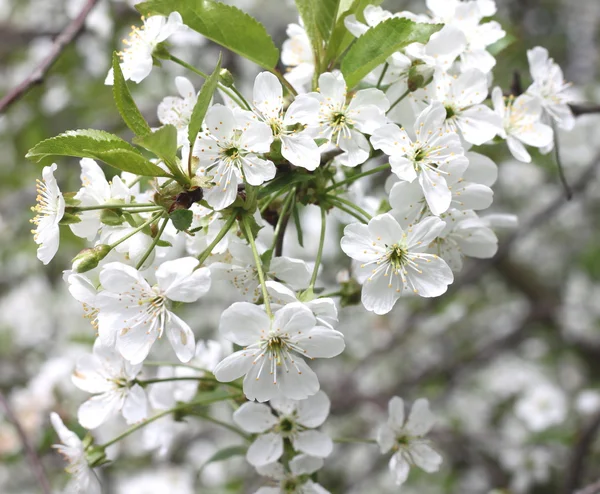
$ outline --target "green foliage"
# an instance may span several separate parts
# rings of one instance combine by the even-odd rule
[[[26,157],[36,162],[50,156],[61,156],[86,157],[100,160],[120,170],[144,176],[170,176],[167,172],[149,161],[135,148],[117,136],[101,130],[77,130],[65,132],[56,137],[44,140],[29,150]]]
[[[193,219],[193,212],[188,209],[179,209],[174,211],[170,214],[170,218],[173,224],[178,231],[183,231],[188,230],[192,223]]]
[[[353,13],[359,21],[364,21],[364,17],[363,12],[366,6],[371,5],[377,5],[381,4],[383,0],[339,0],[337,11],[327,45],[326,57],[328,61],[334,60],[345,51],[355,38],[347,29],[344,24],[344,19]]]
[[[264,26],[246,13],[235,7],[211,0],[149,0],[135,7],[145,16],[158,15],[168,16],[171,12],[176,11],[180,13],[185,24],[211,40],[269,70],[275,67],[279,59],[279,51]]]
[[[201,469],[204,469],[208,464],[212,463],[226,460],[235,456],[241,456],[246,455],[247,447],[242,445],[237,445],[224,448],[218,451],[207,460],[203,465]]]
[[[190,145],[190,153],[193,148],[194,143],[202,125],[206,113],[210,104],[213,94],[217,87],[220,79],[221,61],[221,57],[220,55],[217,64],[213,72],[204,83],[198,95],[197,101],[193,110],[188,127],[188,137]]]
[[[133,140],[134,143],[146,149],[162,159],[166,162],[173,163],[176,161],[177,145],[177,130],[173,125],[167,124],[155,131],[142,136],[135,137]]]
[[[441,29],[442,25],[434,24],[420,24],[404,18],[391,18],[370,29],[355,42],[343,59],[341,69],[348,87],[353,87],[370,72],[385,61],[392,54],[415,42],[425,43],[429,40],[430,36]]]
[[[112,59],[112,66],[114,75],[113,92],[114,101],[121,116],[126,124],[136,135],[141,136],[149,134],[151,130],[135,103],[128,88],[120,67],[118,54],[114,51]]]

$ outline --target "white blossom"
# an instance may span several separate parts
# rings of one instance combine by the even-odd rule
[[[37,205],[31,208],[37,215],[30,221],[37,226],[32,232],[34,236],[34,240],[39,246],[37,252],[37,258],[47,265],[53,258],[58,250],[60,238],[59,223],[63,216],[65,211],[65,201],[56,181],[54,174],[57,168],[57,164],[53,164],[45,167],[42,172],[43,180],[37,180],[37,195],[36,199]]]
[[[350,257],[356,260],[356,277],[359,283],[363,284],[362,293],[362,302],[366,309],[377,314],[385,314],[391,310],[397,300],[406,290],[424,297],[435,297],[444,293],[453,279],[452,272],[446,263],[437,255],[426,253],[428,246],[441,232],[445,225],[439,218],[429,217],[411,226],[405,231],[390,213],[375,216],[368,224],[353,224],[346,226],[341,243],[342,250]]]
[[[310,84],[313,78],[315,69],[313,53],[310,40],[305,30],[301,21],[300,24],[291,23],[287,26],[286,33],[288,37],[283,43],[281,53],[281,60],[284,65],[290,67],[284,76],[298,92],[303,93]]]
[[[197,94],[195,89],[191,82],[186,77],[180,76],[175,77],[175,84],[180,95],[180,97],[169,96],[164,98],[158,107],[157,112],[158,119],[164,125],[170,124],[176,127],[178,145],[184,145],[188,140],[188,127],[193,110],[197,100]]]
[[[289,304],[277,311],[272,320],[261,307],[245,302],[237,302],[223,312],[219,328],[224,337],[236,344],[245,347],[231,355],[218,364],[214,371],[215,376],[219,381],[226,382],[232,381],[244,376],[244,391],[248,399],[263,402],[275,398],[304,399],[317,393],[319,389],[319,380],[303,359],[329,358],[339,355],[345,346],[342,334],[328,327],[316,325],[316,320],[310,309],[299,303]]]
[[[398,397],[393,397],[389,403],[389,417],[387,423],[380,428],[377,439],[383,454],[393,450],[393,455],[390,460],[389,467],[393,475],[396,484],[401,485],[405,482],[409,474],[410,466],[415,465],[429,473],[437,471],[442,462],[442,458],[438,452],[433,449],[424,437],[433,427],[435,419],[429,408],[428,400],[424,399],[418,399],[414,403],[409,416],[405,421],[404,401]]]
[[[315,429],[323,424],[329,414],[330,402],[327,396],[320,391],[314,395],[302,401],[297,401],[285,399],[274,399],[269,403],[276,413],[267,405],[253,402],[246,402],[234,413],[233,418],[237,425],[247,432],[254,434],[260,434],[249,447],[246,457],[249,463],[256,467],[264,466],[277,461],[283,455],[285,438],[290,441],[295,451],[321,458],[329,456],[333,448],[333,442],[326,434]]]

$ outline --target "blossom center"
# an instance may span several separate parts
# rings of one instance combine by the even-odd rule
[[[390,263],[394,268],[395,271],[398,271],[401,267],[405,265],[408,260],[408,251],[404,248],[398,245],[399,244],[394,244],[388,253],[388,258]]]

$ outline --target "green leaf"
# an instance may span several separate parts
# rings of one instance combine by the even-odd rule
[[[222,449],[218,451],[205,462],[201,468],[204,469],[208,464],[216,462],[223,461],[235,456],[241,456],[246,455],[247,447],[243,445],[239,445],[237,446],[232,446]]]
[[[145,16],[158,15],[168,16],[171,12],[176,11],[180,13],[185,24],[211,40],[269,70],[275,67],[279,59],[279,52],[272,39],[262,24],[238,8],[218,2],[209,0],[149,0],[135,7]]]
[[[56,137],[44,140],[36,145],[27,153],[26,157],[37,162],[48,156],[61,156],[86,157],[100,160],[120,170],[144,176],[157,176],[170,177],[167,172],[149,161],[135,148],[117,136],[101,130],[77,130],[65,132]]]
[[[134,143],[146,149],[162,159],[166,162],[175,163],[177,150],[177,130],[172,124],[167,124],[153,132],[151,132],[143,136],[138,136],[133,139]]]
[[[414,42],[425,43],[429,40],[430,36],[442,28],[441,24],[425,24],[417,23],[405,18],[391,18],[370,29],[355,42],[345,56],[341,65],[341,69],[348,87],[353,87],[370,72],[385,61],[389,56]]]
[[[219,82],[221,65],[221,55],[219,55],[218,62],[213,72],[204,83],[198,95],[197,101],[193,109],[193,110],[188,127],[188,137],[190,145],[190,154],[192,150],[197,136],[200,130],[206,113],[210,104],[213,94],[217,87]]]
[[[292,213],[294,220],[296,228],[297,234],[297,239],[300,246],[303,247],[303,233],[299,213],[298,203],[294,201],[294,204],[292,209]]]
[[[112,66],[114,75],[113,92],[114,101],[121,116],[128,127],[137,135],[142,136],[151,132],[151,130],[135,103],[128,88],[120,67],[118,54],[114,51],[112,61]]]
[[[260,188],[258,197],[263,198],[277,191],[283,190],[284,188],[288,188],[292,185],[310,181],[314,178],[311,174],[295,172],[297,173],[288,173],[281,175]]]
[[[326,57],[328,61],[334,60],[342,53],[343,53],[355,38],[345,27],[344,20],[349,15],[354,14],[358,21],[365,22],[363,11],[367,5],[380,5],[383,0],[340,0],[338,7],[334,26],[327,44],[327,52]]]
[[[188,209],[179,209],[174,211],[170,214],[170,218],[173,224],[178,231],[183,231],[188,230],[192,223],[193,217],[193,212]]]

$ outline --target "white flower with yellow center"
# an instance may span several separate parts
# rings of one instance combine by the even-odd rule
[[[39,246],[37,252],[37,258],[47,265],[55,255],[58,249],[60,240],[59,223],[64,214],[65,208],[65,201],[56,181],[54,174],[57,168],[57,164],[53,164],[49,167],[44,167],[42,174],[43,180],[37,180],[37,195],[36,200],[37,204],[31,210],[38,214],[30,221],[37,226],[32,232],[34,236],[34,240]]]
[[[496,113],[502,118],[504,130],[499,136],[505,139],[512,154],[516,159],[527,163],[531,162],[531,157],[524,145],[540,148],[544,148],[552,144],[553,136],[553,131],[551,127],[541,122],[543,108],[539,100],[527,94],[520,95],[516,98],[512,97],[504,98],[501,88],[497,87],[492,91],[492,99]]]
[[[362,284],[362,302],[365,308],[378,314],[387,314],[404,291],[408,291],[423,297],[435,297],[443,294],[453,279],[453,274],[446,262],[436,255],[426,253],[428,246],[441,232],[446,225],[438,217],[429,217],[411,226],[405,231],[391,214],[386,213],[375,217],[367,224],[353,224],[346,226],[341,243],[342,250],[350,257],[357,261],[356,280]]]
[[[170,310],[170,301],[189,303],[194,302],[207,293],[210,287],[210,272],[208,268],[198,268],[198,259],[187,257],[165,262],[156,270],[157,285],[152,286],[135,268],[119,262],[106,264],[100,274],[100,281],[103,289],[97,297],[99,336],[106,345],[116,344],[116,348],[122,356],[133,364],[139,364],[146,358],[154,342],[165,332],[177,356],[181,361],[186,362],[193,357],[195,349],[195,337],[188,324]]]
[[[178,12],[172,12],[168,18],[161,16],[153,16],[146,19],[142,17],[143,22],[143,26],[140,28],[133,26],[128,39],[122,40],[126,47],[119,54],[121,61],[120,66],[125,80],[130,80],[139,83],[149,75],[152,69],[153,63],[152,54],[158,45],[183,27],[183,22],[181,16]],[[110,85],[114,84],[114,76],[113,71],[111,68],[105,80],[105,84]]]
[[[220,331],[227,339],[244,348],[227,357],[216,366],[213,374],[220,382],[230,382],[244,376],[243,389],[248,399],[263,402],[276,398],[284,398],[301,400],[313,395],[319,391],[319,382],[316,375],[305,362],[303,358],[329,358],[339,355],[345,347],[343,334],[326,326],[317,326],[316,319],[310,309],[300,303],[291,303],[276,312],[272,320],[262,307],[246,302],[235,303],[223,312],[220,324]]]

